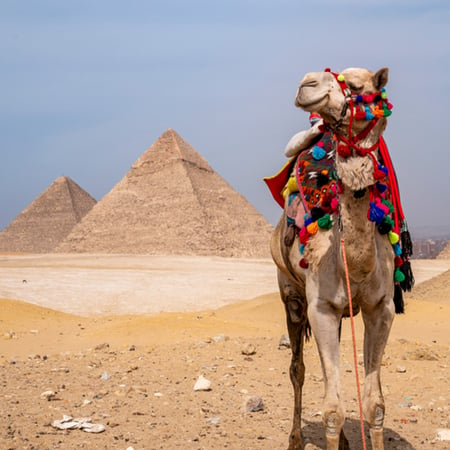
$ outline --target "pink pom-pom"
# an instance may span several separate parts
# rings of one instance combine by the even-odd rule
[[[330,206],[333,211],[336,211],[338,208],[338,199],[335,197],[331,200],[330,205]]]

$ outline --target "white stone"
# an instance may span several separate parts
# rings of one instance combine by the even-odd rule
[[[438,431],[437,429],[437,434],[436,439],[440,441],[450,441],[450,429],[439,429]]]
[[[194,391],[207,391],[211,390],[212,383],[202,375],[200,375],[197,380],[194,386]]]

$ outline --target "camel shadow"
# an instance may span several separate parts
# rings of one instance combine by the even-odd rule
[[[305,420],[303,420],[302,432],[306,442],[309,442],[322,449],[326,448],[325,433],[324,427],[321,421],[314,422]],[[416,450],[416,448],[409,442],[395,431],[389,428],[384,428],[384,434],[383,432],[385,450]],[[344,426],[344,431],[345,435],[348,440],[350,449],[354,450],[358,450],[362,448],[361,439],[361,432],[360,421],[356,419],[346,419]],[[368,449],[371,449],[369,430],[365,424],[365,437]]]

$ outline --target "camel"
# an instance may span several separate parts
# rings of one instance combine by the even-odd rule
[[[339,366],[339,345],[341,320],[349,314],[349,302],[343,256],[345,251],[354,315],[361,311],[364,324],[364,366],[365,376],[362,406],[364,418],[369,427],[373,450],[383,450],[383,426],[385,407],[380,380],[380,365],[395,313],[394,300],[394,250],[386,233],[380,234],[376,223],[368,219],[368,212],[381,166],[377,167],[379,141],[387,123],[385,86],[388,80],[388,67],[374,72],[359,68],[348,68],[338,74],[329,71],[307,73],[301,82],[295,98],[295,105],[306,111],[320,114],[324,122],[324,128],[333,135],[336,177],[339,181],[339,207],[330,213],[331,219],[328,226],[308,236],[307,243],[301,255],[301,232],[290,238],[285,209],[271,239],[271,253],[277,268],[280,295],[284,304],[292,354],[290,376],[294,391],[294,409],[292,430],[289,439],[289,449],[303,449],[305,445],[301,431],[302,390],[305,371],[303,359],[303,348],[308,332],[312,331],[319,353],[323,372],[325,392],[322,418],[325,428],[327,450],[348,449],[348,442],[343,432],[344,409],[341,397]],[[383,103],[385,113],[379,111]],[[370,116],[362,118],[366,111]]]

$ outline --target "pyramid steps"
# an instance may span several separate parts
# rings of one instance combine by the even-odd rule
[[[110,192],[103,197],[70,233],[57,248],[58,252],[149,254],[206,255],[249,257],[270,257],[269,244],[272,227],[260,213],[209,166],[206,160],[173,130],[169,129],[160,136],[151,147],[138,158],[129,171]]]
[[[69,233],[72,229],[90,210],[97,201],[69,177],[62,176],[58,178],[27,207],[0,233],[0,252],[50,253],[54,251],[56,247]]]

